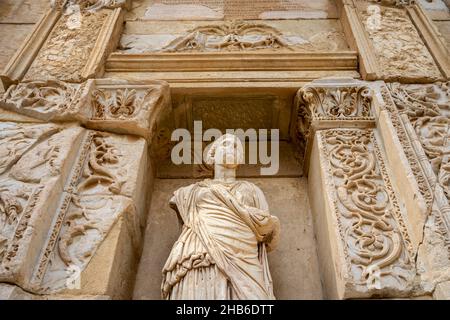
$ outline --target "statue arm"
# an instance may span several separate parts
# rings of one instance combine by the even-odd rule
[[[280,236],[280,224],[279,219],[275,216],[271,216],[273,227],[272,232],[271,232],[265,236],[264,241],[265,244],[268,252],[275,250],[279,242]]]
[[[183,219],[181,217],[177,204],[176,205],[175,195],[173,195],[169,201],[169,206],[175,211],[177,215],[178,221],[180,228],[184,225]]]
[[[262,242],[266,244],[267,249],[269,252],[273,250],[277,247],[279,241],[280,235],[280,222],[278,217],[271,215],[269,211],[269,207],[266,199],[264,194],[260,188],[254,185],[256,201],[260,210],[264,211],[264,214],[268,216],[269,222],[268,224],[271,226],[271,231],[267,233],[264,237]]]

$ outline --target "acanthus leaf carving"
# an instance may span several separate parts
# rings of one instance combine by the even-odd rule
[[[352,81],[337,79],[335,83],[330,83],[317,81],[307,85],[298,91],[296,95],[295,102],[297,114],[296,131],[296,139],[302,150],[306,150],[311,143],[315,131],[320,122],[327,123],[329,127],[340,126],[342,121],[351,121],[356,124],[360,123],[364,126],[374,122],[372,90],[365,85]]]

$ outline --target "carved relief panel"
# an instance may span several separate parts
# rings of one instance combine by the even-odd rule
[[[297,92],[294,103],[296,108],[296,121],[294,129],[295,134],[294,138],[303,150],[305,150],[305,166],[307,167],[314,137],[316,130],[327,128],[334,128],[349,125],[352,127],[370,127],[374,126],[375,119],[373,111],[372,100],[373,91],[366,83],[351,79],[332,79],[328,80],[317,80],[305,86]]]
[[[318,216],[316,222],[321,231],[318,235],[319,247],[326,248],[320,253],[329,265],[323,267],[327,278],[326,287],[330,297],[351,298],[376,296],[407,296],[412,290],[415,273],[414,252],[397,198],[393,188],[383,154],[379,146],[379,139],[373,129],[330,129],[317,132],[311,163],[310,178],[317,181],[311,183],[310,190],[319,193],[314,187],[320,188],[320,193],[314,201],[313,209]]]
[[[426,199],[427,209],[426,214],[421,223],[422,245],[419,249],[418,263],[423,266],[420,271],[423,279],[432,290],[437,283],[449,280],[450,268],[450,224],[449,167],[448,163],[449,159],[450,118],[449,83],[438,83],[426,85],[402,85],[397,83],[387,84],[388,89],[384,89],[383,98],[386,102],[386,107],[399,135],[406,142],[402,145],[409,161],[414,169],[413,173],[418,184],[422,195]]]
[[[163,81],[152,81],[132,82],[117,80],[89,80],[81,84],[73,84],[55,80],[25,82],[10,86],[3,96],[0,95],[0,108],[12,111],[45,121],[61,121],[66,122],[77,121],[90,128],[122,133],[135,134],[149,139],[156,129],[156,121],[164,108],[170,104],[169,86]]]
[[[120,217],[126,220],[137,237],[139,233],[139,226],[144,219],[141,202],[145,187],[141,178],[145,170],[147,161],[146,154],[147,145],[145,139],[87,130],[77,126],[67,126],[47,124],[22,124],[2,122],[1,149],[2,158],[0,180],[0,280],[17,284],[29,291],[37,293],[47,293],[58,292],[71,286],[70,280],[74,272],[82,273],[113,226]]]
[[[366,49],[360,48],[362,50],[373,50],[376,57],[376,61],[378,65],[377,70],[380,78],[386,81],[400,81],[421,83],[435,81],[441,79],[442,75],[433,57],[415,26],[407,10],[404,6],[410,4],[407,2],[400,2],[388,3],[382,2],[374,5],[373,2],[357,1],[359,17],[368,38],[371,48]],[[392,4],[397,5],[392,8]]]

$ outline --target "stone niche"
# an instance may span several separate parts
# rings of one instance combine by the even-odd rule
[[[246,129],[250,128],[271,130],[280,129],[280,170],[275,176],[261,176],[260,169],[263,165],[259,163],[255,165],[244,164],[238,171],[238,179],[245,179],[258,185],[266,195],[271,213],[279,217],[282,229],[280,245],[277,249],[269,254],[269,262],[274,284],[274,293],[278,299],[322,299],[323,295],[312,213],[309,202],[307,186],[308,182],[302,171],[301,154],[296,148],[291,137],[291,120],[294,113],[293,104],[295,91],[290,90],[262,89],[258,90],[237,88],[227,90],[223,88],[219,90],[184,90],[172,89],[172,114],[159,127],[165,132],[171,132],[170,124],[177,128],[183,128],[194,134],[194,121],[203,120],[203,131],[210,128],[225,129]],[[161,299],[161,271],[172,247],[179,235],[180,230],[176,214],[169,206],[169,200],[176,189],[212,176],[212,171],[205,164],[191,165],[175,165],[168,159],[162,158],[158,163],[144,240],[144,246],[137,275],[133,299]],[[168,150],[174,145],[160,144]],[[159,155],[163,155],[168,153],[160,152]],[[247,140],[246,151],[249,148]],[[204,148],[208,143],[202,143]]]
[[[177,142],[169,141],[172,130],[176,128],[187,129],[193,138],[201,144],[204,149],[209,142],[195,136],[195,123],[201,121],[201,127],[202,133],[209,129],[219,129],[223,134],[228,129],[242,129],[245,133],[249,129],[254,130],[258,135],[266,131],[269,143],[268,156],[271,149],[270,139],[273,128],[279,131],[280,145],[280,169],[277,176],[302,176],[301,151],[292,143],[291,134],[291,128],[294,124],[292,121],[294,92],[290,90],[264,89],[251,89],[223,88],[219,89],[193,90],[172,89],[172,112],[159,126],[161,130],[158,134],[161,147],[159,154],[166,157],[159,162],[157,170],[159,178],[198,178],[211,176],[212,172],[205,164],[183,165],[175,165],[170,160],[170,150]],[[259,177],[262,165],[259,161],[254,165],[249,164],[249,137],[245,137],[246,163],[238,168],[238,177]],[[194,144],[192,144],[192,157],[195,156]]]

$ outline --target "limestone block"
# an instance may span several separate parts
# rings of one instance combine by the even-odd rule
[[[65,191],[71,193],[81,196],[111,196],[120,195],[134,200],[139,219],[144,220],[145,192],[146,183],[145,174],[147,167],[147,144],[144,139],[132,136],[118,135],[95,131],[89,131],[83,143],[79,158],[71,173],[69,181],[65,187]]]
[[[133,6],[126,19],[153,20],[223,20],[274,19],[313,19],[338,18],[337,11],[335,2],[328,0],[318,0],[313,2],[306,0],[287,1],[273,0],[259,0],[256,2],[248,2],[237,0],[193,0],[177,1],[151,0],[140,0],[139,5]]]
[[[109,296],[95,295],[64,295],[60,294],[52,295],[40,295],[32,294],[23,290],[19,286],[4,283],[0,283],[0,301],[3,300],[109,300],[110,298]]]
[[[57,294],[76,285],[79,276],[89,265],[92,258],[96,257],[98,264],[109,265],[111,270],[102,277],[91,274],[89,282],[82,282],[76,294],[113,297],[130,295],[129,281],[133,277],[132,264],[139,250],[140,226],[145,219],[146,192],[147,144],[144,139],[133,136],[120,136],[109,133],[88,130],[74,125],[41,124],[0,122],[1,131],[0,160],[0,281],[16,284],[29,292],[43,294]],[[114,228],[118,228],[103,253],[98,257],[96,253]],[[89,285],[93,280],[97,285]]]
[[[46,250],[53,250],[46,260],[47,252],[43,256],[35,276],[35,285],[46,293],[57,292],[64,289],[71,294],[85,293],[90,294],[114,294],[107,291],[109,283],[123,279],[128,279],[123,275],[113,274],[107,271],[124,258],[124,264],[136,249],[129,246],[133,243],[128,239],[114,239],[110,245],[106,244],[106,240],[113,228],[119,228],[114,233],[132,231],[126,237],[138,237],[135,208],[132,200],[128,198],[119,196],[83,196],[69,195],[71,199],[68,208],[61,207],[59,215],[64,216],[56,243],[50,240]],[[85,278],[85,270],[93,257],[98,260],[95,275]],[[97,252],[101,246],[108,246],[109,250],[102,252],[97,257]],[[130,226],[118,223],[119,219],[130,220]],[[123,294],[123,290],[114,293],[118,295]],[[126,249],[121,249],[123,245]]]
[[[38,297],[32,294],[30,294],[22,290],[17,286],[9,284],[4,283],[0,283],[0,301],[3,300],[33,300],[37,298],[39,298]]]
[[[415,83],[431,82],[439,80],[443,78],[440,70],[428,48],[426,43],[422,40],[421,35],[415,26],[416,20],[412,21],[408,12],[408,8],[379,5],[370,7],[370,2],[358,2],[359,18],[363,26],[371,47],[362,50],[370,50],[375,53],[377,66],[376,71],[381,79],[388,81],[417,82]]]
[[[20,45],[32,31],[33,26],[26,24],[22,25],[12,24],[2,24],[0,31],[0,70],[3,70],[6,66],[8,62],[19,47]]]
[[[436,288],[435,293],[434,291],[433,297],[438,300],[450,300],[450,281],[446,281],[448,282],[439,283]]]
[[[316,234],[318,239],[320,267],[324,276],[325,293],[330,298],[359,298],[375,296],[394,297],[405,297],[411,293],[415,275],[414,252],[397,198],[392,186],[382,151],[378,143],[379,139],[373,129],[330,129],[317,132],[315,137],[309,174],[309,186],[310,198],[315,216]]]
[[[91,109],[91,113],[89,119],[86,124],[89,128],[128,134],[133,134],[148,138],[155,132],[157,121],[163,109],[168,108],[170,104],[170,96],[168,84],[162,81],[140,81],[106,80],[93,80],[95,84],[88,94],[88,103]]]
[[[87,90],[86,85],[90,85],[91,83],[83,85],[65,83],[57,80],[48,80],[46,81],[40,81],[26,82],[15,85],[11,85],[0,100],[0,108],[16,112],[31,117],[45,121],[78,121],[85,122],[89,115],[89,111],[85,106],[86,93],[82,92]]]
[[[44,121],[23,115],[7,110],[3,109],[2,109],[0,109],[0,122],[6,122],[27,123],[43,123]]]
[[[150,140],[155,131],[158,120],[164,110],[170,109],[170,95],[167,83],[160,81],[136,81],[106,80],[89,80],[81,84],[73,84],[55,80],[23,82],[16,85],[11,85],[8,89],[0,98],[0,119],[3,115],[5,110],[17,113],[21,115],[44,121],[63,122],[79,122],[89,128],[112,132],[139,135]],[[5,119],[16,118],[8,114]],[[25,121],[19,116],[19,121]]]
[[[97,39],[105,22],[108,18],[110,12],[106,10],[93,13],[82,12],[78,14],[64,15],[60,18],[51,32],[24,78],[25,80],[48,79],[55,79],[72,82],[80,82],[87,78],[83,71],[88,62],[89,57],[95,48]]]
[[[0,23],[17,23],[30,24],[35,23],[39,20],[40,16],[44,14],[46,10],[50,9],[50,1],[46,0],[3,0],[0,4]]]
[[[9,153],[2,157],[3,167],[1,175],[2,223],[0,278],[5,281],[19,284],[24,287],[28,286],[33,270],[34,264],[39,254],[39,249],[46,240],[48,227],[52,220],[58,201],[57,201],[76,155],[76,147],[80,142],[83,130],[78,127],[71,127],[65,128],[52,125],[41,125],[1,123],[4,128],[4,134],[2,138],[2,147]]]
[[[81,290],[66,290],[67,294],[76,295],[82,295],[84,294],[105,296],[111,299],[131,299],[140,255],[142,247],[140,243],[141,239],[140,227],[137,224],[136,216],[129,212],[118,219],[98,249],[95,255],[87,267],[80,275],[81,286]]]

